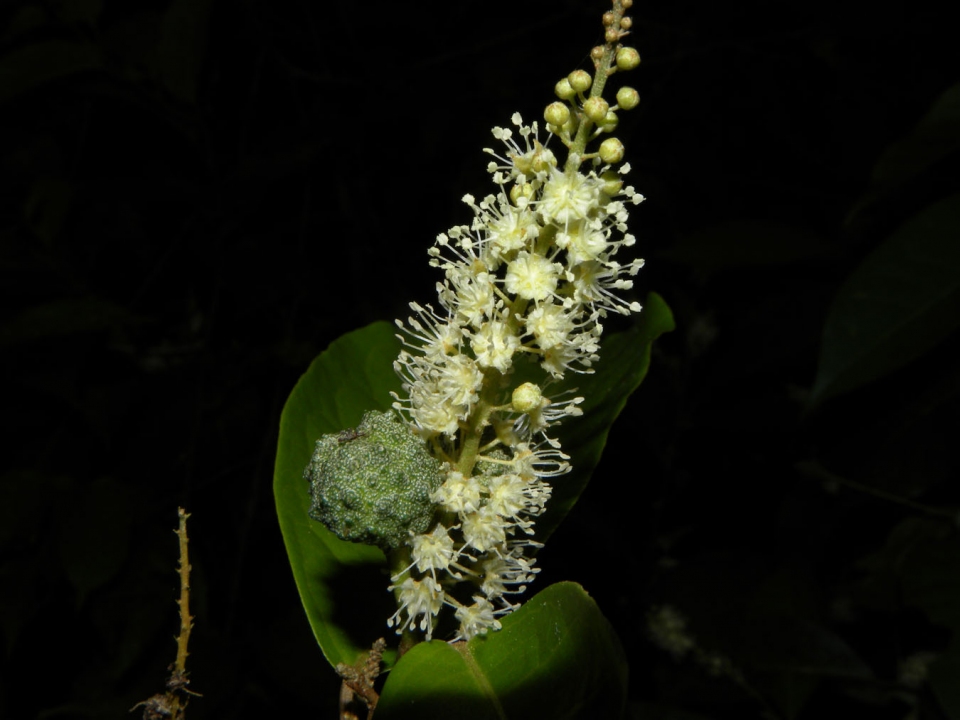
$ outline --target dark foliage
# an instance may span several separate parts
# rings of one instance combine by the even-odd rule
[[[244,0],[38,0],[2,4],[0,202],[0,334],[5,462],[0,475],[0,717],[127,717],[130,706],[162,689],[177,627],[176,507],[190,511],[196,626],[191,643],[192,718],[333,717],[339,682],[313,642],[284,553],[270,491],[278,418],[286,396],[313,356],[347,329],[405,314],[408,300],[429,301],[437,278],[425,261],[433,236],[470,216],[459,197],[483,193],[490,126],[540,114],[558,77],[583,64],[600,31],[601,0],[370,3]],[[813,407],[809,403],[827,314],[846,277],[901,224],[960,189],[958,112],[916,132],[918,122],[958,77],[955,26],[916,3],[889,11],[826,1],[811,3],[636,3],[634,43],[645,60],[628,80],[644,98],[620,123],[635,186],[649,198],[630,218],[647,263],[637,286],[665,296],[679,327],[656,346],[650,375],[612,432],[606,457],[579,504],[542,553],[540,587],[561,578],[579,581],[606,612],[627,648],[637,718],[822,717],[960,718],[960,544],[956,541],[959,337],[949,332],[909,363]],[[651,642],[647,611],[666,604],[681,613],[697,646],[677,660]],[[909,686],[901,668],[936,652],[928,681]],[[928,313],[915,318],[920,331],[943,320]]]

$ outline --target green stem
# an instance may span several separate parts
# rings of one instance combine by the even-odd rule
[[[484,430],[489,423],[490,416],[497,406],[496,395],[502,376],[497,370],[489,369],[484,372],[484,377],[479,399],[468,419],[462,435],[462,443],[457,469],[466,477],[471,476],[476,463]]]
[[[601,58],[595,61],[595,73],[589,97],[601,97],[603,93],[608,77],[614,72],[612,68],[616,57],[616,52],[620,45],[618,40],[614,42],[605,42]],[[579,167],[594,124],[580,112],[580,123],[571,146],[565,170],[572,171]],[[614,0],[613,4],[614,22],[610,27],[619,27],[620,21],[624,15],[624,9],[620,0]]]

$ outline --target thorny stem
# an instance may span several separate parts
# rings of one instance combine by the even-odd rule
[[[189,606],[189,598],[190,586],[189,577],[191,569],[188,557],[188,539],[186,525],[187,519],[190,515],[182,508],[178,508],[179,525],[176,533],[179,540],[180,559],[179,570],[181,589],[178,605],[180,611],[181,625],[178,640],[178,650],[175,665],[175,672],[184,673],[186,660],[188,655],[188,644],[193,625],[194,618],[190,615]]]
[[[180,596],[177,602],[179,608],[181,623],[177,639],[178,649],[175,663],[167,668],[172,672],[166,681],[166,693],[157,694],[131,708],[131,712],[143,706],[143,720],[157,720],[163,718],[172,718],[176,720],[183,720],[187,704],[190,696],[201,696],[190,690],[188,675],[185,666],[188,655],[188,643],[194,620],[189,611],[190,573],[191,568],[188,556],[188,539],[186,521],[190,515],[182,508],[178,508],[179,527],[175,531],[179,541],[179,556]]]

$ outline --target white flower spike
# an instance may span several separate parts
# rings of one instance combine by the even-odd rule
[[[443,605],[451,608],[460,630],[447,636],[465,641],[501,627],[499,618],[518,607],[505,596],[523,592],[538,572],[530,555],[542,545],[530,537],[551,493],[551,482],[570,471],[569,459],[548,432],[567,417],[581,414],[582,397],[550,396],[550,384],[570,372],[590,372],[598,357],[603,318],[609,313],[628,314],[641,311],[637,301],[623,297],[644,261],[617,259],[618,252],[636,242],[627,231],[628,208],[644,198],[623,182],[625,145],[617,138],[606,136],[617,126],[617,113],[635,108],[640,96],[631,88],[621,88],[612,106],[603,97],[604,85],[613,73],[637,67],[639,54],[620,43],[630,25],[623,15],[631,0],[613,0],[613,11],[604,14],[605,44],[593,49],[594,74],[577,69],[555,85],[558,100],[545,107],[547,137],[542,142],[537,123],[525,124],[518,112],[511,117],[512,128],[495,127],[491,133],[503,148],[487,150],[493,189],[480,200],[466,194],[473,221],[441,233],[429,253],[431,265],[443,271],[436,307],[412,303],[413,316],[398,324],[404,348],[394,365],[403,386],[393,405],[443,464],[443,482],[429,495],[437,510],[428,531],[411,534],[405,546],[394,551],[392,585],[399,607],[389,621],[399,633],[417,630],[431,640]],[[539,364],[543,378],[538,384],[515,379],[517,366]],[[568,156],[563,164],[548,144],[565,145]]]

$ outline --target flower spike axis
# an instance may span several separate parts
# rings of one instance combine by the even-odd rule
[[[551,385],[569,372],[589,373],[598,358],[603,318],[609,313],[630,314],[641,311],[639,303],[622,297],[643,264],[642,259],[619,260],[616,253],[635,244],[635,237],[627,232],[628,208],[644,198],[621,179],[628,172],[621,140],[608,135],[617,127],[617,112],[635,108],[640,98],[635,89],[621,86],[612,105],[602,98],[607,79],[613,74],[639,65],[637,50],[619,44],[632,25],[625,13],[632,0],[617,0],[603,17],[605,44],[591,51],[595,74],[578,69],[556,84],[557,100],[545,107],[546,137],[542,142],[538,122],[525,124],[518,112],[512,116],[512,128],[495,127],[492,132],[501,149],[485,148],[494,191],[479,200],[468,194],[462,199],[474,215],[471,222],[441,233],[429,252],[430,264],[442,271],[436,306],[410,303],[414,315],[397,323],[404,347],[394,365],[403,385],[393,406],[443,463],[443,482],[430,496],[437,505],[436,522],[428,532],[413,534],[393,559],[392,589],[400,606],[389,622],[402,632],[415,628],[431,640],[442,607],[451,607],[460,626],[454,640],[466,640],[501,627],[498,618],[519,606],[507,597],[523,592],[538,571],[530,554],[542,545],[532,538],[535,523],[551,495],[551,481],[570,471],[569,459],[548,431],[566,417],[580,414],[581,397],[548,397]],[[528,359],[538,363],[544,374],[541,384],[513,380],[515,365]],[[549,146],[555,138],[568,150],[563,164]]]

